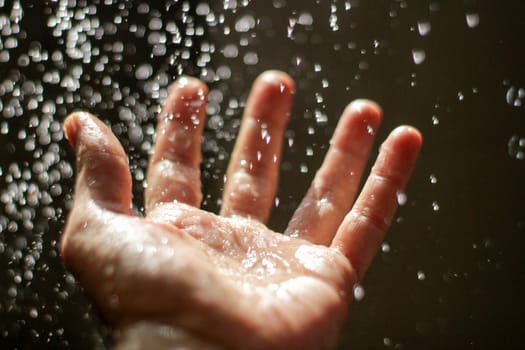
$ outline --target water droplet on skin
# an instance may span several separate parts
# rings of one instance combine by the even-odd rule
[[[367,125],[366,129],[368,134],[370,135],[374,135],[375,133],[374,129],[371,125]]]
[[[107,277],[109,277],[113,275],[114,273],[114,266],[112,265],[108,265],[104,267],[103,271],[103,275]]]
[[[186,87],[189,83],[189,82],[188,78],[184,77],[180,77],[177,81],[177,85],[179,85],[179,87]]]
[[[198,126],[200,124],[200,120],[198,116],[196,115],[192,115],[190,118],[191,121],[194,126]]]
[[[358,302],[363,300],[365,296],[365,290],[363,286],[359,284],[355,284],[357,285],[354,285],[353,290],[354,300]]]

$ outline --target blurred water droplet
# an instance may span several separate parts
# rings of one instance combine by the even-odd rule
[[[475,13],[467,13],[465,17],[466,19],[467,26],[470,28],[474,28],[478,26],[480,22],[480,19],[479,14]]]
[[[516,107],[521,107],[523,104],[523,100],[525,97],[525,89],[523,88],[518,88],[514,86],[512,86],[507,90],[506,95],[506,102],[510,105]]]
[[[426,54],[424,50],[422,49],[413,49],[412,52],[412,56],[413,62],[417,65],[421,64],[425,61],[426,57]]]
[[[435,201],[433,202],[432,203],[432,207],[433,211],[437,212],[438,210],[439,212],[440,208],[439,204]]]
[[[29,316],[32,318],[37,318],[38,316],[38,312],[36,308],[31,308],[29,311]]]
[[[363,286],[359,284],[355,284],[357,285],[354,285],[353,290],[354,300],[358,302],[363,300],[365,296],[365,290]]]
[[[418,272],[417,270],[417,279],[421,281],[422,281],[426,279],[426,275],[423,271],[419,270]]]
[[[407,194],[402,191],[397,191],[397,201],[400,206],[404,206],[407,202]]]
[[[307,26],[311,26],[313,23],[313,18],[311,14],[306,12],[304,12],[300,14],[298,19],[297,22],[298,23],[301,25]]]
[[[391,249],[390,245],[388,244],[390,243],[384,242],[383,242],[381,246],[381,251],[384,253],[389,253]]]
[[[426,21],[418,21],[417,23],[418,31],[421,36],[425,36],[429,34],[431,30],[431,26],[430,22]]]
[[[258,54],[254,52],[249,52],[244,55],[243,62],[248,65],[256,65],[258,62]]]
[[[509,156],[513,159],[520,160],[524,160],[525,158],[525,137],[521,137],[516,135],[514,135],[509,139],[508,144],[508,152]]]
[[[244,15],[237,20],[235,24],[235,30],[238,32],[247,32],[254,28],[255,28],[256,22],[255,18],[251,15]]]

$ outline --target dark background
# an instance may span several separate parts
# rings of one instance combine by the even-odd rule
[[[374,0],[291,0],[157,1],[0,1],[0,349],[106,349],[109,344],[106,331],[73,278],[65,270],[58,256],[58,242],[71,199],[74,171],[73,154],[62,136],[61,121],[73,110],[88,109],[109,123],[129,153],[134,177],[134,204],[142,211],[142,182],[152,139],[155,117],[170,82],[183,73],[203,78],[210,87],[210,104],[203,146],[204,208],[216,212],[224,173],[251,82],[261,71],[271,68],[286,70],[296,79],[297,89],[293,117],[286,135],[279,199],[269,226],[282,230],[322,160],[339,114],[350,100],[363,97],[376,100],[384,108],[385,118],[377,139],[382,140],[395,125],[411,123],[423,132],[425,144],[404,205],[364,282],[365,298],[354,304],[340,349],[521,349],[525,332],[524,300],[525,170],[525,82],[523,42],[525,35],[525,2],[517,0],[490,1]],[[416,65],[412,52],[425,52],[425,60]],[[431,28],[426,35],[419,28]]]

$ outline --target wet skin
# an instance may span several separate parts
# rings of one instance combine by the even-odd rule
[[[352,289],[362,278],[382,242],[397,207],[397,194],[404,190],[423,140],[418,131],[408,126],[397,127],[385,141],[362,191],[358,195],[358,188],[381,118],[381,109],[371,101],[354,101],[343,112],[324,161],[283,235],[265,227],[276,193],[283,135],[289,118],[294,88],[293,80],[283,72],[270,71],[262,74],[254,83],[245,111],[242,124],[227,172],[221,215],[199,210],[202,197],[200,178],[201,139],[205,118],[207,87],[197,79],[183,77],[174,83],[158,120],[156,144],[149,165],[145,195],[146,217],[138,217],[131,210],[131,178],[127,157],[118,141],[104,123],[88,113],[73,113],[64,122],[65,134],[77,153],[77,176],[73,204],[61,242],[62,257],[105,318],[115,329],[115,347],[121,349],[162,349],[185,344],[190,348],[259,349],[333,349],[353,295]]]

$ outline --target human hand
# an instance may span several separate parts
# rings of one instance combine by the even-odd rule
[[[362,100],[353,102],[343,112],[325,159],[284,234],[274,232],[265,226],[276,191],[283,134],[287,125],[294,87],[293,81],[284,73],[272,71],[262,74],[255,82],[248,100],[240,131],[227,172],[221,214],[216,215],[199,209],[202,196],[199,170],[201,137],[204,124],[207,88],[194,78],[181,78],[174,83],[159,118],[155,148],[150,160],[145,193],[145,217],[136,216],[131,209],[131,177],[126,155],[117,139],[101,121],[86,113],[73,113],[64,123],[65,134],[77,153],[77,176],[73,204],[61,242],[62,258],[116,332],[116,347],[120,349],[171,349],[184,345],[189,348],[262,349],[325,349],[334,347],[353,295],[352,288],[363,276],[382,241],[396,210],[398,193],[402,192],[409,178],[422,142],[420,134],[412,127],[401,127],[394,130],[383,144],[370,176],[357,198],[358,188],[381,117],[381,111],[374,103]]]

